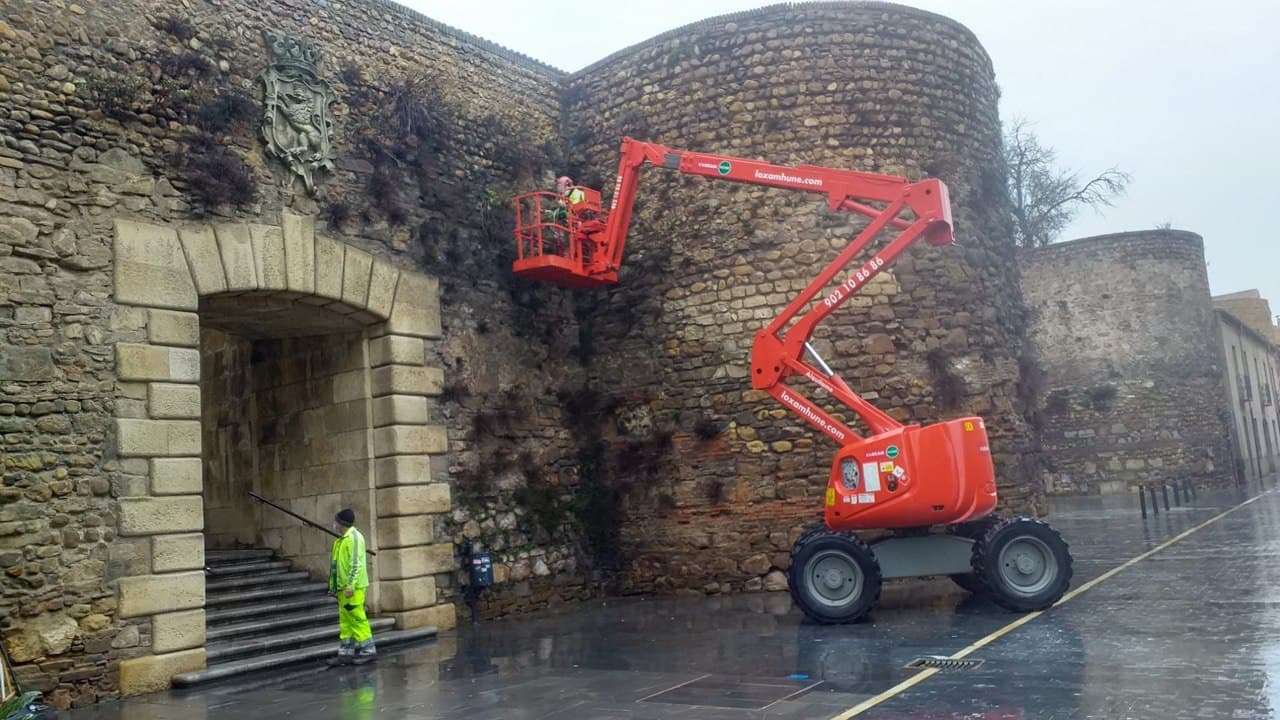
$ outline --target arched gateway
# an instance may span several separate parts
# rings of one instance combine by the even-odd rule
[[[266,546],[317,575],[327,570],[328,537],[247,500],[248,489],[326,524],[339,507],[355,507],[371,548],[376,550],[370,597],[376,612],[395,618],[398,627],[453,626],[454,606],[438,602],[433,575],[453,569],[452,544],[436,541],[437,518],[451,509],[448,483],[433,481],[432,462],[446,452],[446,429],[430,422],[428,399],[441,391],[442,371],[427,364],[428,342],[441,334],[437,281],[396,267],[352,246],[314,235],[312,218],[285,213],[280,226],[240,223],[167,226],[129,220],[115,221],[114,266],[117,379],[114,429],[121,476],[117,534],[150,556],[149,572],[119,580],[118,616],[150,622],[152,654],[120,662],[120,687],[127,694],[165,688],[174,674],[205,667],[205,547]]]

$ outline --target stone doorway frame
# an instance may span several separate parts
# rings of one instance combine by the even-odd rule
[[[114,225],[114,327],[117,374],[114,443],[120,467],[118,533],[122,542],[137,542],[149,559],[149,572],[119,579],[117,617],[150,624],[150,654],[120,662],[120,690],[125,695],[166,689],[173,674],[205,668],[205,598],[200,381],[200,298],[239,293],[268,294],[350,315],[364,325],[368,360],[365,370],[370,422],[368,447],[375,519],[370,524],[370,545],[378,551],[374,595],[379,611],[394,618],[398,627],[454,627],[454,605],[438,602],[434,576],[455,569],[452,544],[435,542],[434,525],[452,508],[448,484],[432,482],[431,459],[448,451],[445,427],[429,424],[426,399],[442,392],[443,372],[428,365],[427,340],[441,337],[438,284],[434,278],[398,268],[355,247],[314,234],[314,217],[283,213],[280,226],[238,222],[172,226],[116,218]]]

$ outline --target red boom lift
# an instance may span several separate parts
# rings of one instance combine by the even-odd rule
[[[816,326],[920,238],[935,246],[954,243],[947,187],[936,178],[910,182],[906,178],[804,165],[790,167],[731,157],[682,151],[625,137],[615,185],[606,210],[598,191],[583,187],[575,202],[549,191],[515,197],[518,275],[578,289],[616,284],[641,171],[646,164],[706,178],[825,194],[828,210],[855,212],[871,221],[772,322],[756,334],[750,362],[753,387],[769,393],[791,411],[839,444],[825,495],[825,525],[803,534],[792,548],[789,581],[792,595],[807,615],[821,622],[849,622],[867,614],[879,598],[882,579],[947,574],[968,591],[989,593],[1000,605],[1015,611],[1042,609],[1054,604],[1068,588],[1073,561],[1061,536],[1046,524],[1031,518],[992,515],[998,497],[984,420],[970,416],[926,426],[902,424],[864,400],[829,367],[808,342]],[[860,417],[872,434],[864,438],[786,382],[795,376],[807,380]],[[876,237],[890,228],[898,232],[844,279],[837,276],[867,251]],[[893,533],[867,545],[853,530],[888,529]]]

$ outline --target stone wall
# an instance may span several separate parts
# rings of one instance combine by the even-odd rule
[[[1003,187],[996,88],[990,60],[970,31],[941,16],[880,3],[818,3],[766,8],[707,20],[629,48],[574,75],[566,84],[573,142],[588,184],[611,176],[618,141],[624,134],[678,148],[767,160],[944,179],[950,188],[959,247],[916,246],[820,327],[813,344],[854,389],[902,422],[928,422],[972,413],[986,416],[1005,507],[1034,510],[1039,497],[1020,389],[1023,318]],[[614,399],[600,424],[626,494],[623,549],[630,563],[628,590],[734,591],[778,584],[791,541],[803,526],[818,522],[833,447],[790,412],[749,386],[748,363],[753,334],[777,314],[863,225],[854,216],[827,212],[822,197],[678,177],[653,168],[645,175],[618,288],[593,294],[588,326],[597,352],[589,361],[592,387]]]
[[[1233,475],[1222,380],[1222,354],[1213,322],[1201,237],[1191,232],[1152,230],[1074,240],[1022,253],[1023,292],[1035,316],[1029,333],[1043,377],[1043,392],[1038,410],[1043,423],[1042,442],[1048,464],[1046,491],[1054,493],[1120,492],[1147,480],[1190,479],[1203,486],[1224,483]]]
[[[262,526],[259,507],[246,493],[254,489],[257,475],[254,394],[245,391],[252,387],[251,364],[254,344],[248,338],[202,326],[200,339],[201,361],[201,413],[205,547],[210,548],[254,547],[259,540],[259,531]]]
[[[0,8],[0,418],[8,424],[0,505],[0,637],[19,648],[18,679],[47,692],[57,707],[166,686],[169,674],[203,665],[198,330],[208,286],[167,307],[152,301],[193,281],[165,265],[190,250],[222,247],[223,289],[296,292],[282,283],[269,252],[314,226],[340,244],[318,242],[318,253],[346,248],[353,268],[374,269],[378,293],[394,290],[397,268],[443,275],[449,325],[405,336],[373,334],[374,451],[390,485],[377,489],[383,582],[395,583],[398,621],[451,625],[435,603],[452,597],[450,529],[433,515],[448,468],[439,436],[416,429],[451,422],[435,397],[445,364],[459,384],[471,384],[476,371],[447,349],[465,343],[468,359],[490,356],[490,347],[535,367],[543,350],[524,350],[522,318],[502,253],[509,253],[501,198],[530,184],[557,129],[556,71],[381,1],[340,4],[17,0]],[[334,85],[338,161],[313,198],[267,155],[258,137],[265,27],[310,38],[323,53],[319,74]],[[406,123],[447,111],[450,123],[436,141],[420,140],[402,177],[377,160],[404,134],[370,119],[407,118]],[[228,168],[244,166],[248,182],[228,188],[234,202],[206,205],[215,182],[236,175],[198,164],[185,148],[223,148]],[[117,219],[142,253],[121,276]],[[203,226],[177,241],[170,228],[210,216],[229,239]],[[120,297],[121,281],[149,280],[153,296]],[[432,295],[437,286],[425,279],[402,286],[403,295]],[[252,102],[252,117],[236,116],[233,94]],[[117,347],[135,363],[128,378],[119,372]],[[486,336],[472,340],[481,317],[492,317]],[[225,284],[234,272],[248,271],[239,289]],[[373,113],[400,100],[405,113]]]

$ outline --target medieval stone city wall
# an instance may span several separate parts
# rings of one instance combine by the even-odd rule
[[[171,227],[192,228],[191,237],[223,244],[224,262],[247,260],[248,286],[264,286],[274,268],[263,265],[262,247],[309,239],[314,222],[318,252],[336,247],[339,279],[344,253],[372,290],[328,295],[363,306],[395,289],[395,268],[441,276],[444,329],[414,329],[418,337],[382,336],[370,371],[375,393],[391,392],[374,405],[396,424],[373,431],[384,479],[408,486],[379,488],[377,533],[384,541],[378,569],[396,591],[385,607],[407,622],[445,624],[444,616],[407,609],[453,599],[452,552],[440,558],[467,519],[429,513],[451,507],[433,488],[449,480],[451,461],[468,467],[472,419],[495,394],[517,384],[539,411],[503,426],[511,440],[563,433],[552,406],[571,343],[529,342],[530,333],[557,336],[565,322],[538,324],[557,312],[571,323],[572,315],[557,297],[530,311],[548,293],[512,282],[505,198],[545,172],[559,114],[555,71],[386,3],[52,2],[8,2],[0,13],[0,417],[4,427],[4,485],[0,500],[0,630],[25,686],[46,692],[58,708],[164,686],[170,673],[203,665],[202,558],[204,520],[199,456],[174,460],[148,458],[158,452],[198,456],[215,448],[200,437],[198,308],[150,309],[147,297],[118,303],[119,243],[138,243],[125,275],[144,278],[149,249],[176,247]],[[310,39],[323,54],[318,73],[335,89],[335,171],[321,172],[313,198],[266,151],[258,136],[266,27]],[[131,432],[166,433],[159,445],[121,444],[119,417]],[[400,288],[434,304],[435,284],[414,279]],[[456,452],[446,458],[444,446],[420,428],[446,427]],[[434,452],[408,475],[408,447]],[[116,363],[122,342],[129,355],[128,381]],[[437,369],[442,368],[455,390],[443,398]],[[158,274],[157,299],[178,278]],[[371,305],[368,318],[395,315]],[[227,280],[246,266],[226,264]],[[568,556],[563,540],[551,564]]]
[[[989,59],[971,32],[944,17],[886,4],[817,3],[769,8],[706,20],[627,49],[567,79],[569,157],[581,160],[587,184],[611,183],[620,138],[627,135],[676,148],[765,160],[944,179],[950,189],[959,247],[936,247],[921,242],[820,326],[813,345],[855,390],[902,422],[926,422],[973,413],[987,418],[1004,506],[1025,511],[1039,504],[1019,383],[1024,326],[1001,168],[996,88]],[[581,309],[595,352],[588,361],[591,387],[610,400],[596,411],[596,425],[622,494],[623,552],[627,591],[732,591],[782,588],[790,545],[803,527],[817,523],[835,445],[749,383],[748,364],[752,339],[862,227],[855,217],[827,212],[822,197],[682,177],[650,168],[643,179],[618,287],[591,294],[591,306]]]
[[[1124,492],[1141,482],[1189,478],[1200,485],[1226,483],[1233,475],[1220,341],[1214,325],[1201,237],[1186,231],[1153,230],[1092,237],[1022,252],[1023,292],[1034,315],[1029,334],[1044,379],[1038,412],[1042,425],[1041,439],[1047,463],[1046,490],[1052,493]]]

